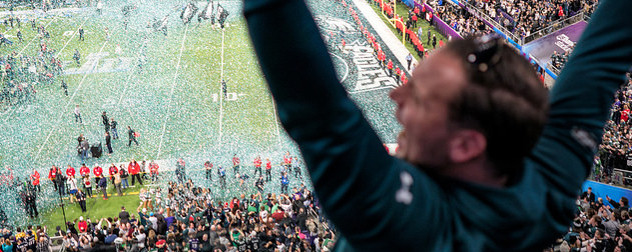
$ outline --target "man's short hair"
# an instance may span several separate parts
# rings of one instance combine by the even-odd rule
[[[521,55],[508,45],[498,39],[493,41],[494,54],[483,68],[479,62],[471,63],[473,56],[485,49],[481,44],[479,37],[467,37],[462,40],[454,40],[446,46],[445,50],[462,60],[468,83],[449,107],[449,119],[455,126],[480,131],[486,138],[487,142],[486,155],[499,175],[509,175],[510,180],[521,173],[523,160],[535,145],[542,131],[548,112],[548,96],[546,90],[535,73],[533,66]]]
[[[624,205],[628,205],[628,201],[629,202],[627,198],[625,197],[621,197],[621,201],[622,201]]]

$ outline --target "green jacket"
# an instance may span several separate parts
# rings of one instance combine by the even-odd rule
[[[433,177],[408,163],[388,155],[378,137],[338,81],[332,62],[311,14],[302,0],[245,0],[244,11],[253,44],[277,105],[279,117],[284,127],[301,149],[322,207],[342,236],[337,245],[338,251],[539,251],[567,231],[576,210],[575,201],[589,172],[615,92],[624,81],[624,74],[632,64],[632,0],[602,0],[551,93],[549,119],[537,144],[524,162],[524,172],[517,184],[500,189],[444,178]],[[407,204],[396,200],[395,193],[403,187],[399,176],[404,173],[411,174],[413,183],[407,188],[412,194],[412,201]]]

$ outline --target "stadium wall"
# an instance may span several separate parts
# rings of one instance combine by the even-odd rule
[[[632,190],[627,189],[620,187],[614,186],[593,181],[587,180],[582,187],[582,192],[587,190],[588,186],[592,188],[592,192],[594,193],[596,198],[603,198],[605,204],[608,204],[605,196],[609,196],[612,200],[618,201],[621,197],[625,197],[630,200],[632,200]]]

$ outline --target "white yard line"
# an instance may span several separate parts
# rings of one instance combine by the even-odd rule
[[[132,60],[132,65],[130,71],[130,73],[124,84],[124,89],[120,96],[117,104],[121,104],[123,98],[129,85],[127,85],[131,79],[135,74],[134,69],[134,63],[141,57],[139,57],[142,50],[141,49],[143,46],[143,41],[139,42],[140,46],[137,50],[138,51],[134,60],[133,62]]]
[[[99,61],[95,61],[91,67],[90,71],[86,72],[83,77],[78,86],[75,90],[67,103],[62,110],[56,122],[60,122],[61,119],[64,115],[69,106],[73,101],[73,100],[77,93],[81,88],[87,76],[93,72],[97,65],[98,65]],[[38,160],[39,156],[40,156],[41,152],[46,145],[48,141],[57,128],[61,123],[56,123],[52,130],[51,130],[43,143],[41,144],[39,149],[36,155],[34,160]],[[105,47],[108,42],[109,41],[105,41],[99,51],[99,53],[101,53]]]
[[[73,32],[73,33],[70,39],[66,42],[62,48],[55,56],[55,58],[59,58],[58,57],[61,53],[66,47],[69,43],[75,36],[78,32],[78,30],[82,28],[82,27],[89,18],[88,16],[77,29],[77,32]]]
[[[272,97],[271,100],[273,107],[273,112],[276,129],[277,137],[277,141],[279,145],[281,143],[280,126],[279,126],[281,123],[278,118],[277,112],[276,103]]]
[[[348,65],[345,60],[341,57],[333,53],[331,53],[329,54],[337,58],[344,64],[345,68],[344,74],[340,81],[341,83],[345,81],[348,76],[350,70]]]
[[[220,83],[219,100],[220,104],[219,117],[219,129],[218,146],[221,147],[222,141],[222,129],[223,109],[223,97],[224,95],[222,83],[224,78],[223,76],[224,72],[224,53],[225,43],[224,45],[225,37],[225,33],[223,29],[222,31],[222,42],[221,47],[220,62]]]
[[[5,111],[2,115],[3,115],[14,112],[16,111],[16,107],[14,106]],[[64,50],[65,46],[59,51],[55,57],[56,59],[60,53]],[[20,53],[26,49],[29,45],[30,44],[29,42],[20,52]],[[57,16],[46,25],[45,28],[49,26],[56,17],[57,19]],[[67,46],[68,42],[72,40],[72,36],[66,43]],[[8,116],[4,118],[8,118],[5,120],[8,120],[9,116]],[[35,39],[37,36],[33,38]],[[83,25],[83,24],[84,23],[80,24]],[[87,19],[86,20],[87,22]],[[85,21],[84,22],[85,24]],[[32,40],[31,41],[32,43]]]
[[[22,55],[23,51],[30,46],[30,45],[38,36],[38,34],[36,34],[27,44],[18,54],[18,57]],[[56,16],[43,27],[46,28],[52,23],[52,22],[58,18],[58,16]]]
[[[162,129],[158,151],[158,153],[156,157],[157,159],[159,158],[161,154],[161,150],[164,139],[164,136],[168,119],[170,115],[171,105],[172,102],[175,89],[177,77],[178,77],[181,60],[183,51],[184,51],[184,46],[189,26],[186,26],[183,38],[181,44],[181,46],[175,73],[171,88],[171,93],[169,97],[167,108],[167,114],[164,120],[164,123]]]

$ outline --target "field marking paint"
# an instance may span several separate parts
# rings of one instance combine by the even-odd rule
[[[13,108],[8,108],[2,115],[8,114],[11,113],[11,117],[13,112],[17,111],[16,106],[11,107]],[[33,39],[37,38],[37,33],[34,38],[21,50],[19,55],[28,47],[33,40]],[[55,16],[44,28],[46,28],[51,24],[53,20],[54,20],[59,16]],[[58,54],[54,57],[57,58],[60,53],[64,50],[65,46],[57,53]],[[67,42],[66,44],[68,44],[69,41],[72,40],[72,36]],[[9,120],[7,115],[5,122],[8,120]],[[88,18],[85,18],[87,19],[83,22],[87,21]],[[83,24],[84,23],[80,24],[83,25]]]
[[[390,86],[384,86],[380,87],[369,89],[357,91],[353,91],[347,92],[350,94],[354,94],[367,92],[379,90],[384,89],[393,89],[396,87]]]
[[[124,85],[124,89],[119,98],[117,104],[121,104],[123,98],[129,85]],[[137,61],[140,57],[141,51],[142,53],[143,43],[145,42],[141,41],[140,43],[140,47],[137,51],[139,52],[137,53],[134,61]],[[132,69],[125,83],[126,84],[128,83],[135,74],[133,64],[135,62],[132,62]]]
[[[220,88],[219,101],[220,105],[219,116],[219,130],[218,143],[218,147],[221,147],[222,141],[222,130],[223,108],[223,89],[222,84],[224,77],[223,78],[224,70],[224,59],[225,37],[225,32],[222,28],[222,41],[221,45],[220,64]]]
[[[38,34],[36,34],[27,44],[18,54],[18,57],[21,56],[24,50],[29,47],[32,42],[37,38]],[[52,19],[44,26],[45,30],[52,22],[58,18],[58,16],[54,16],[56,17]]]
[[[277,141],[279,145],[281,144],[280,127],[281,122],[279,121],[277,113],[276,103],[274,100],[274,98],[271,98],[272,103],[273,107],[273,112],[276,128],[277,137]]]
[[[164,140],[164,136],[166,128],[167,120],[169,118],[171,110],[171,105],[173,98],[174,93],[177,79],[180,67],[181,60],[184,49],[184,46],[189,26],[186,26],[183,38],[181,44],[181,46],[177,64],[176,66],[176,70],[172,84],[171,91],[171,93],[169,97],[167,108],[167,113],[166,117],[165,117],[159,144],[158,151],[156,158],[157,159],[160,157],[161,153],[161,148]]]
[[[344,64],[345,68],[345,73],[341,79],[340,81],[341,83],[345,81],[348,76],[349,72],[349,67],[347,63],[344,59],[337,55],[333,53],[330,53],[331,55],[336,57],[337,58]]]
[[[93,72],[91,71],[85,73],[77,88],[75,90],[69,100],[64,107],[57,120],[59,122],[63,116],[65,112],[68,107],[72,102],[77,93],[81,88],[87,76]],[[49,133],[45,140],[40,147],[36,155],[34,160],[38,160],[42,150],[47,143],[50,138],[60,124],[61,123],[56,123],[52,130]],[[101,53],[107,44],[109,42],[106,40],[103,44],[99,51],[99,53]],[[94,70],[98,65],[99,61],[98,60],[93,63],[92,70]]]
[[[73,32],[72,36],[67,41],[62,48],[55,56],[55,58],[59,58],[58,57],[65,48],[66,48],[70,41],[72,41],[72,40],[78,32],[78,30],[82,28],[85,23],[89,18],[88,16],[81,24],[77,30],[77,32]]]

